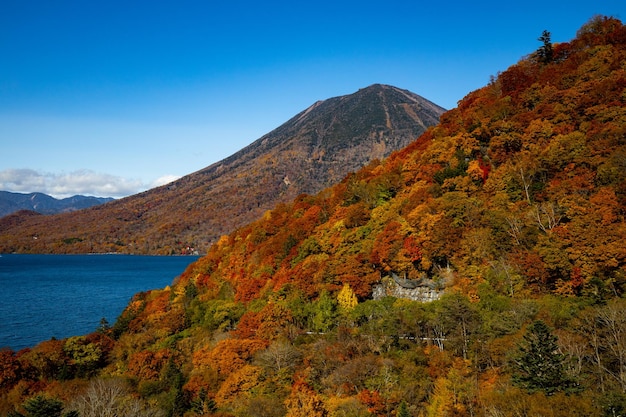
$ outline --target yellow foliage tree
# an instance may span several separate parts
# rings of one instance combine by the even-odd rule
[[[320,396],[307,386],[296,384],[300,386],[294,387],[291,394],[284,403],[287,408],[287,417],[325,417],[329,415]]]
[[[243,396],[249,395],[251,389],[258,385],[262,370],[256,366],[248,365],[244,365],[242,368],[230,374],[221,386],[216,394],[215,399],[216,403],[222,407],[235,402]]]
[[[469,361],[456,358],[446,376],[439,377],[435,382],[434,391],[430,399],[430,403],[427,407],[427,416],[465,416],[474,415],[474,410],[476,399],[476,390],[475,383],[472,378]]]
[[[349,284],[345,283],[337,296],[338,304],[341,310],[346,311],[351,311],[358,304],[358,300],[355,294],[351,288]]]

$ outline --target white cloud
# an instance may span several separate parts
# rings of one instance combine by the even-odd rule
[[[180,176],[172,175],[165,175],[160,177],[155,180],[150,184],[150,188],[152,188],[164,185],[174,181],[180,178]]]
[[[29,169],[8,169],[0,172],[0,190],[25,193],[40,192],[51,195],[57,198],[64,198],[79,194],[103,197],[113,197],[118,198],[138,193],[150,187],[136,179],[129,179],[108,174],[100,173],[89,170],[80,170],[67,173],[44,173]]]

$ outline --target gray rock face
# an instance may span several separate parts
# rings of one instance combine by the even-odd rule
[[[386,277],[382,279],[380,284],[374,287],[372,297],[373,295],[373,299],[378,300],[388,296],[399,298],[408,299],[420,302],[429,302],[439,299],[443,293],[443,289],[439,290],[426,285],[409,288],[404,287],[399,284],[393,279],[389,277]]]

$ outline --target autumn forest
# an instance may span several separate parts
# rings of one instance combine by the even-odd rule
[[[552,44],[549,32],[539,33],[538,49],[497,75],[484,87],[472,92],[406,148],[374,162],[315,195],[304,194],[265,213],[262,218],[223,236],[169,287],[135,295],[115,324],[104,322],[93,334],[46,342],[22,351],[0,350],[0,415],[17,416],[404,416],[626,416],[626,34],[626,27],[618,19],[598,16],[588,21],[570,42]]]

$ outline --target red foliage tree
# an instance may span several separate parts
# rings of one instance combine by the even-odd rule
[[[3,350],[0,350],[0,392],[4,392],[12,387],[20,379],[22,371],[21,365],[15,354],[12,350],[7,349]]]
[[[132,376],[136,377],[142,380],[157,380],[162,369],[172,355],[171,351],[168,349],[163,349],[156,352],[148,351],[141,351],[131,355],[128,360],[128,373]]]
[[[367,406],[369,412],[377,416],[383,416],[387,415],[386,406],[386,400],[382,397],[378,391],[372,391],[365,389],[360,391],[358,395],[358,399]]]

